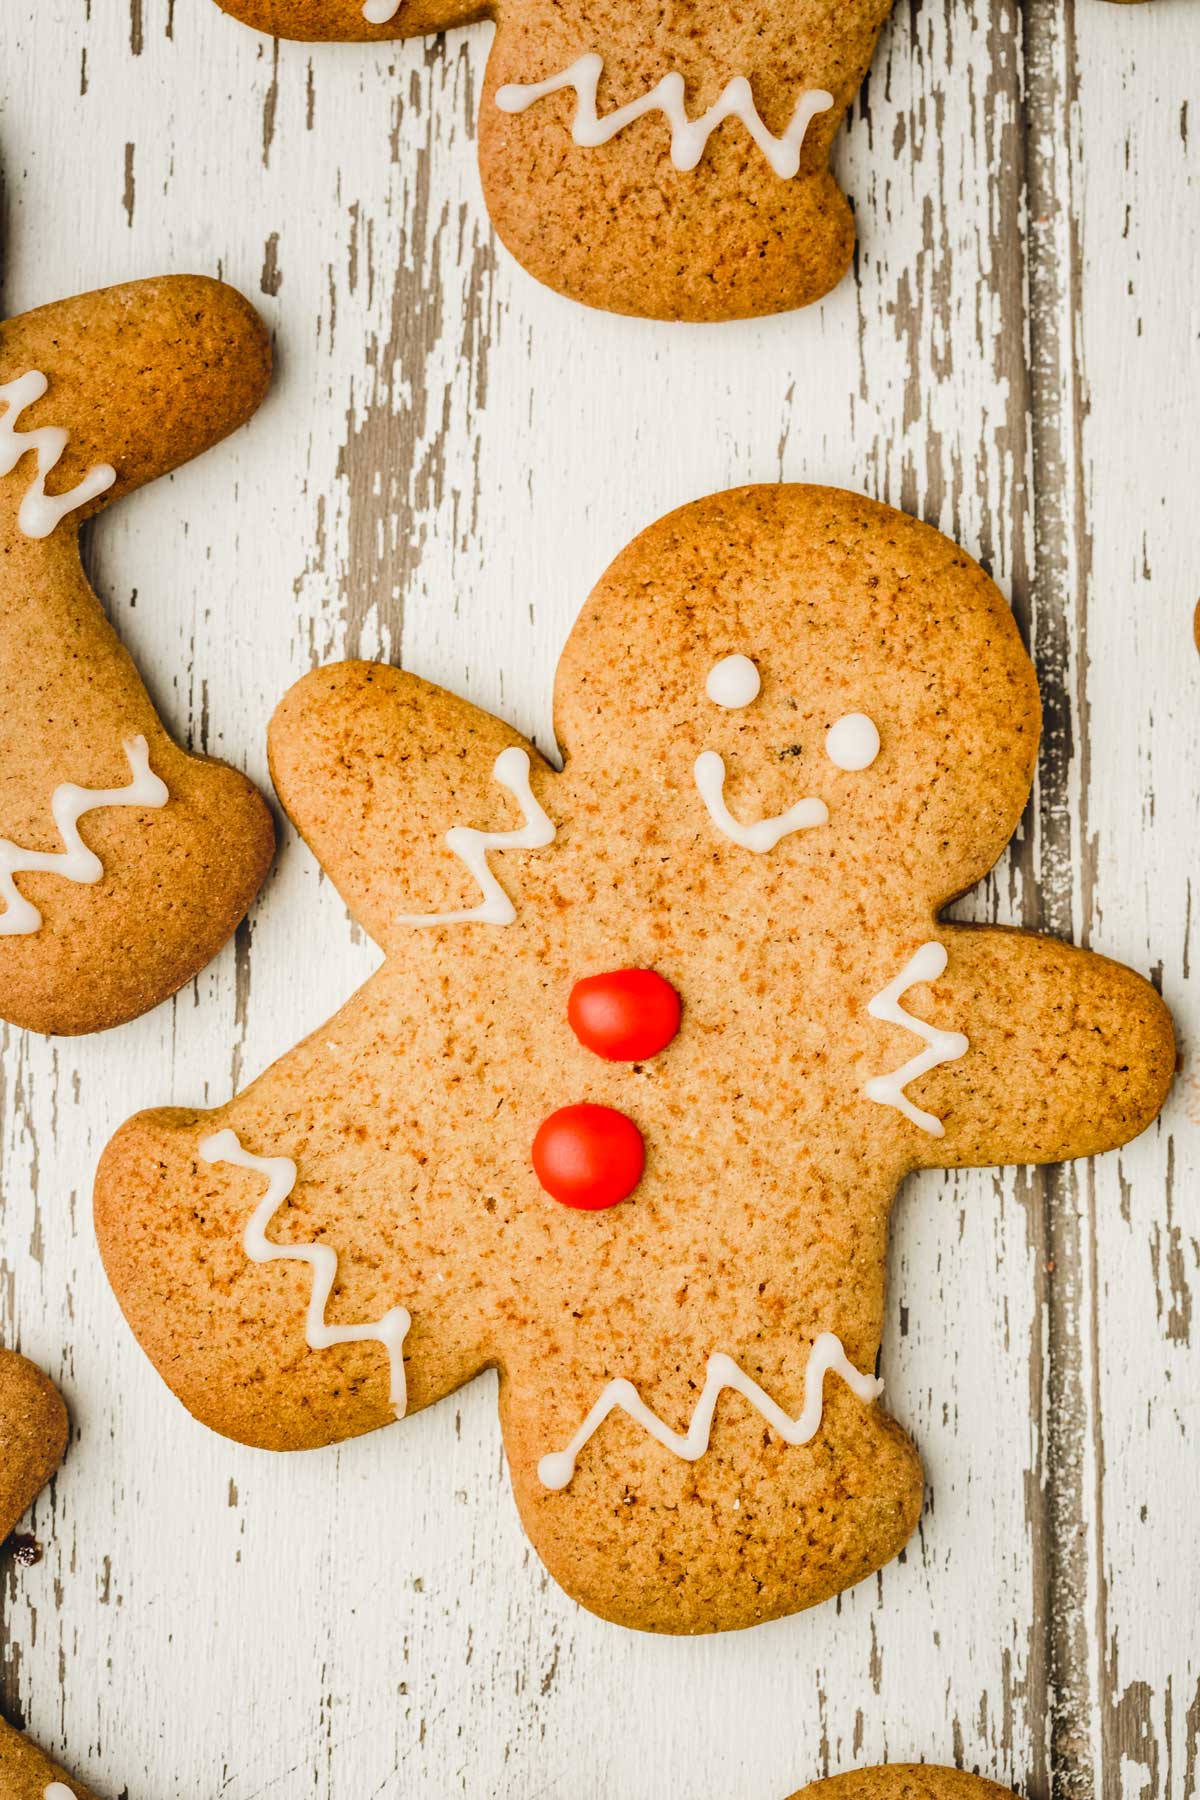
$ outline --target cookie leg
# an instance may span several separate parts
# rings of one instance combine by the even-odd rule
[[[180,277],[134,283],[42,307],[0,327],[0,1018],[46,1033],[79,1033],[118,1024],[157,1003],[197,973],[231,934],[264,877],[273,849],[273,824],[267,806],[241,774],[175,746],[82,572],[77,539],[83,519],[207,449],[249,417],[265,393],[271,354],[263,325],[242,297],[216,281]]]
[[[566,1486],[547,1487],[545,1451],[558,1449],[538,1422],[542,1409],[534,1392],[512,1381],[502,1386],[502,1416],[515,1493],[525,1528],[552,1574],[575,1599],[600,1616],[628,1627],[677,1634],[744,1628],[819,1603],[892,1561],[916,1528],[924,1481],[917,1451],[895,1422],[830,1376],[819,1430],[808,1444],[787,1444],[739,1394],[725,1393],[719,1400],[708,1447],[696,1460],[685,1460],[658,1442],[624,1412],[611,1412],[600,1428],[605,1440],[582,1449]]]
[[[920,1166],[950,1167],[1040,1163],[1096,1154],[1120,1146],[1146,1129],[1161,1108],[1173,1077],[1177,1052],[1170,1013],[1151,985],[1127,967],[1052,939],[1000,928],[940,929],[949,954],[946,969],[931,985],[913,987],[902,1002],[914,1014],[966,1036],[967,1052],[918,1079],[907,1091],[910,1100],[944,1125],[942,1137],[916,1130],[894,1111],[896,1126]],[[897,1062],[912,1051],[911,1032],[896,1032]]]

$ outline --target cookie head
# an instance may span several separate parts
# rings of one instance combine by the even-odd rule
[[[586,605],[564,652],[558,679],[555,725],[567,756],[603,765],[606,778],[644,796],[666,839],[706,831],[715,856],[734,877],[744,872],[747,849],[773,868],[855,883],[888,866],[921,871],[935,904],[976,881],[1000,854],[1018,820],[1032,777],[1041,719],[1034,675],[1008,608],[982,569],[940,534],[864,499],[821,488],[736,490],[687,507],[646,531],[613,564]]]

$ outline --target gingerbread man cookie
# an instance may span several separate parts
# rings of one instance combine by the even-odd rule
[[[252,414],[265,393],[271,357],[264,328],[251,307],[229,287],[197,276],[137,282],[49,305],[0,325],[0,1017],[41,1032],[80,1033],[118,1024],[150,1008],[192,978],[229,938],[259,888],[273,853],[274,831],[269,809],[245,776],[173,743],[82,571],[79,525],[103,507],[212,446]]]
[[[5,1540],[60,1465],[67,1446],[68,1424],[65,1407],[54,1385],[23,1357],[0,1349],[0,1543]],[[73,1781],[20,1734],[0,1720],[0,1800],[95,1800],[87,1791]]]
[[[933,530],[871,501],[832,489],[752,487],[688,505],[638,537],[600,581],[565,647],[555,688],[561,774],[500,721],[398,669],[356,662],[315,670],[288,693],[270,727],[271,768],[284,806],[388,962],[331,1022],[216,1112],[149,1111],[125,1125],[98,1172],[95,1216],[106,1267],[131,1327],[179,1398],[217,1431],[279,1451],[336,1442],[433,1403],[493,1364],[516,1500],[534,1545],[568,1592],[610,1620],[675,1633],[744,1626],[824,1600],[894,1557],[915,1525],[923,1487],[917,1452],[878,1402],[888,1216],[898,1185],[911,1169],[1045,1161],[1100,1152],[1142,1131],[1160,1107],[1175,1063],[1171,1021],[1155,991],[1126,968],[1043,937],[945,922],[940,909],[987,873],[1018,823],[1035,767],[1040,711],[1034,675],[1003,597],[966,554]]]
[[[828,292],[848,269],[854,245],[853,215],[827,164],[838,128],[865,75],[892,0],[758,0],[734,9],[711,0],[681,0],[667,7],[643,0],[290,0],[217,0],[227,12],[263,31],[300,39],[409,38],[492,17],[498,25],[484,84],[479,127],[479,157],[486,204],[500,237],[524,268],[549,287],[594,307],[659,319],[716,321],[773,313],[807,305]]]
[[[1017,1800],[1013,1794],[988,1780],[953,1769],[922,1764],[896,1764],[868,1768],[809,1784],[792,1796],[790,1800]]]

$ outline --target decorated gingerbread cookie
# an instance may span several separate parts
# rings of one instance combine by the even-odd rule
[[[866,71],[892,0],[759,0],[735,8],[704,0],[666,7],[643,0],[484,0],[218,0],[225,10],[261,30],[301,39],[363,39],[422,35],[492,16],[498,25],[482,94],[478,144],[485,199],[500,237],[531,274],[564,295],[607,310],[670,320],[724,320],[789,310],[817,300],[836,284],[849,265],[855,239],[851,211],[828,166],[833,139]]]
[[[53,1385],[27,1359],[0,1349],[0,1543],[7,1539],[29,1506],[56,1471],[66,1450],[68,1427],[65,1406]],[[0,1720],[0,1800],[93,1800],[86,1790],[73,1781],[24,1737]]]
[[[917,1452],[882,1408],[878,1378],[889,1208],[911,1169],[1057,1160],[1119,1145],[1151,1122],[1172,1079],[1173,1027],[1157,994],[1130,970],[1043,937],[947,923],[940,909],[987,873],[1017,825],[1035,768],[1040,712],[1034,675],[1003,597],[966,554],[933,530],[871,501],[832,489],[779,486],[724,493],[677,511],[637,538],[600,581],[570,637],[557,674],[556,725],[566,764],[558,773],[504,723],[398,669],[357,662],[318,669],[289,692],[270,727],[272,770],[283,805],[388,961],[337,1016],[223,1108],[143,1113],[110,1144],[97,1177],[96,1220],[107,1270],[134,1332],[185,1405],[221,1433],[280,1450],[325,1444],[390,1424],[495,1365],[515,1496],[531,1538],[557,1579],[589,1608],[622,1624],[679,1633],[743,1626],[822,1601],[894,1557],[916,1524],[923,1486]]]
[[[897,1764],[868,1768],[813,1783],[798,1791],[790,1800],[1016,1800],[1015,1796],[990,1781],[953,1769],[920,1764]]]
[[[77,543],[80,524],[109,503],[209,448],[251,415],[264,395],[271,357],[264,329],[251,307],[227,286],[196,276],[138,282],[56,303],[0,325],[0,1018],[44,1032],[79,1033],[114,1025],[146,1011],[195,975],[230,936],[262,882],[273,851],[273,824],[263,799],[241,773],[174,744],[84,574]]]

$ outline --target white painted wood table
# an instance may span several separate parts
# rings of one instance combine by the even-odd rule
[[[697,330],[592,315],[539,289],[496,246],[478,193],[473,123],[490,27],[399,47],[272,45],[198,0],[2,0],[0,66],[6,311],[138,274],[217,271],[252,295],[277,332],[279,375],[262,415],[222,449],[120,506],[89,541],[96,581],[175,731],[266,778],[263,731],[274,701],[313,661],[347,653],[387,656],[498,711],[549,749],[551,672],[573,615],[611,554],[668,507],[737,481],[809,478],[855,486],[923,515],[980,556],[1011,595],[1043,680],[1047,725],[1037,794],[1008,859],[960,912],[1069,934],[1154,973],[1179,1020],[1184,1071],[1160,1124],[1124,1152],[1068,1169],[913,1180],[897,1211],[884,1368],[891,1410],[916,1436],[930,1477],[924,1521],[902,1560],[836,1603],[748,1634],[685,1643],[623,1634],[578,1611],[540,1570],[508,1497],[490,1378],[392,1433],[291,1461],[239,1449],[203,1432],[171,1400],[125,1330],[97,1262],[90,1225],[90,1175],[111,1129],[143,1104],[217,1102],[336,1007],[378,959],[294,836],[238,941],[175,1002],[107,1037],[54,1043],[7,1031],[0,1078],[0,1330],[64,1383],[76,1427],[68,1465],[35,1516],[46,1560],[3,1576],[3,1707],[103,1793],[144,1800],[463,1795],[578,1800],[774,1800],[828,1769],[884,1757],[952,1759],[1049,1796],[1185,1800],[1200,1793],[1200,1081],[1188,1054],[1200,1028],[1193,880],[1200,872],[1200,668],[1189,631],[1198,592],[1199,0],[901,0],[836,154],[861,227],[855,271],[821,307],[768,322]]]

